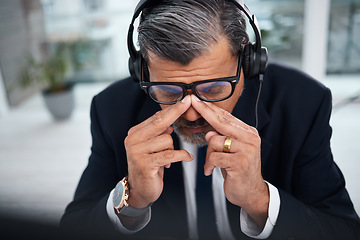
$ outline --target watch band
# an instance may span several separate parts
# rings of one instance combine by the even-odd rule
[[[152,203],[147,206],[147,207],[140,209],[134,208],[130,206],[124,206],[119,212],[120,214],[131,217],[137,217],[142,215],[150,211],[150,206],[151,208]]]

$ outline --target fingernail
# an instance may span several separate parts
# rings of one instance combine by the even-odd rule
[[[195,101],[200,102],[200,100],[196,95],[192,95],[192,97]]]
[[[182,103],[186,103],[188,100],[188,96],[185,96],[185,98],[181,100]]]

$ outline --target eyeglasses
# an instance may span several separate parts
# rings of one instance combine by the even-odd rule
[[[173,82],[160,82],[140,81],[140,86],[147,94],[151,99],[157,103],[162,104],[168,104],[166,105],[174,104],[182,100],[186,96],[188,91],[191,90],[200,100],[210,102],[215,102],[222,101],[231,97],[234,91],[236,84],[239,82],[241,69],[241,62],[242,58],[240,53],[238,59],[238,66],[236,75],[231,77],[213,79],[194,82],[189,84]]]

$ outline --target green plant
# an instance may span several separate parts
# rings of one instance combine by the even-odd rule
[[[25,57],[26,63],[24,67],[20,70],[19,77],[19,81],[22,87],[28,87],[35,84],[35,85],[46,86],[50,92],[54,92],[63,90],[66,86],[66,82],[67,62],[66,51],[67,47],[65,43],[60,43],[55,47],[54,51],[42,61],[36,61],[33,56],[29,54]]]

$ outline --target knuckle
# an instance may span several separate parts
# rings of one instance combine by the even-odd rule
[[[258,131],[255,127],[251,126],[249,126],[250,131],[256,135],[260,135],[258,133]]]
[[[255,134],[252,136],[252,142],[255,147],[259,146],[260,144],[261,146],[261,139],[259,135]]]
[[[218,117],[218,121],[222,124],[229,124],[230,122],[229,116],[220,114],[218,114],[217,117]]]
[[[163,134],[162,137],[163,138],[162,141],[163,141],[169,145],[171,145],[172,147],[173,143],[173,139],[170,134]]]
[[[135,126],[134,126],[132,127],[128,130],[127,136],[128,135],[134,134],[132,133],[135,132]]]
[[[157,111],[159,112],[156,112],[153,116],[152,124],[155,126],[162,126],[163,122],[164,122],[164,118],[162,113],[160,112],[162,111]]]
[[[229,112],[223,109],[221,109],[221,115],[222,115],[229,120],[234,117],[233,116],[230,112]]]
[[[252,132],[257,133],[258,132],[256,128],[252,126],[249,126],[249,128]]]
[[[168,160],[173,158],[174,156],[174,154],[172,150],[165,150],[163,151],[152,155],[154,156],[151,159],[154,165],[160,165],[164,163],[164,162],[168,162]]]
[[[165,150],[163,153],[163,157],[166,159],[170,159],[174,158],[174,152],[171,150]]]
[[[216,143],[217,142],[215,137],[211,137],[209,140],[208,145],[210,146],[214,146]]]

